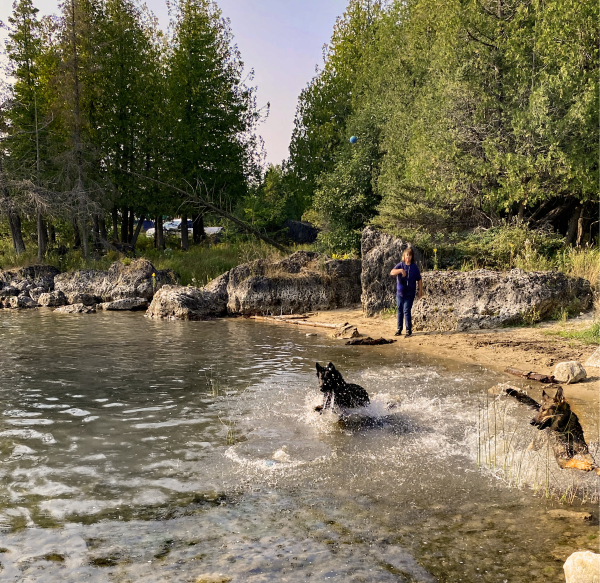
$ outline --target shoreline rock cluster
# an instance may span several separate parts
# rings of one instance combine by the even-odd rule
[[[295,314],[354,306],[360,302],[366,315],[372,316],[388,309],[395,309],[395,278],[388,275],[409,243],[367,227],[362,236],[362,259],[337,260],[315,252],[299,251],[282,260],[273,262],[261,259],[235,267],[201,288],[178,286],[171,271],[157,271],[149,261],[141,258],[128,264],[116,262],[107,271],[83,270],[61,274],[55,267],[38,265],[0,273],[0,308],[51,307],[62,313],[87,313],[99,310],[146,310],[146,316],[155,319],[186,320],[203,320],[226,316],[245,316]],[[413,307],[413,330],[418,331],[462,331],[536,322],[564,309],[583,311],[589,308],[593,298],[589,282],[580,278],[570,278],[559,272],[530,272],[514,269],[508,272],[480,270],[468,272],[448,271],[429,271],[423,273],[424,296]],[[422,254],[415,249],[415,260],[422,263]]]

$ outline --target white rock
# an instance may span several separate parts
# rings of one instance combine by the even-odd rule
[[[584,363],[586,367],[591,367],[600,368],[600,346],[588,359],[585,363]]]
[[[589,551],[584,552],[576,552],[570,555],[566,561],[563,567],[566,579],[566,583],[600,583],[600,555]]]
[[[54,312],[72,314],[77,313],[77,314],[81,313],[84,314],[95,313],[96,311],[95,307],[90,307],[80,303],[78,304],[69,305],[60,307],[54,310]]]
[[[586,369],[577,361],[569,361],[556,364],[554,372],[554,378],[559,382],[569,384],[579,382],[587,377]]]

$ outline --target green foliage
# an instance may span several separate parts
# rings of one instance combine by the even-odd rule
[[[565,339],[576,340],[584,344],[597,346],[600,345],[600,322],[596,321],[589,326],[576,329],[547,331],[546,334],[559,336]]]

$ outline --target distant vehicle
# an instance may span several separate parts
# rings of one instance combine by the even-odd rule
[[[163,231],[168,234],[172,234],[178,237],[181,237],[181,219],[174,219],[174,220],[163,223]],[[209,236],[219,234],[223,229],[223,227],[204,227],[205,234]],[[153,227],[146,230],[146,237],[153,238],[155,234],[155,228]],[[188,219],[188,229],[190,232],[193,228],[193,220]]]

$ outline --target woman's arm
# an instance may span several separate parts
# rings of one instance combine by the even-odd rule
[[[423,286],[422,279],[418,281],[418,296],[419,300],[422,296],[423,294]]]
[[[406,273],[404,269],[395,269],[395,268],[391,270],[390,275],[393,276],[402,275],[402,277],[406,277]]]

